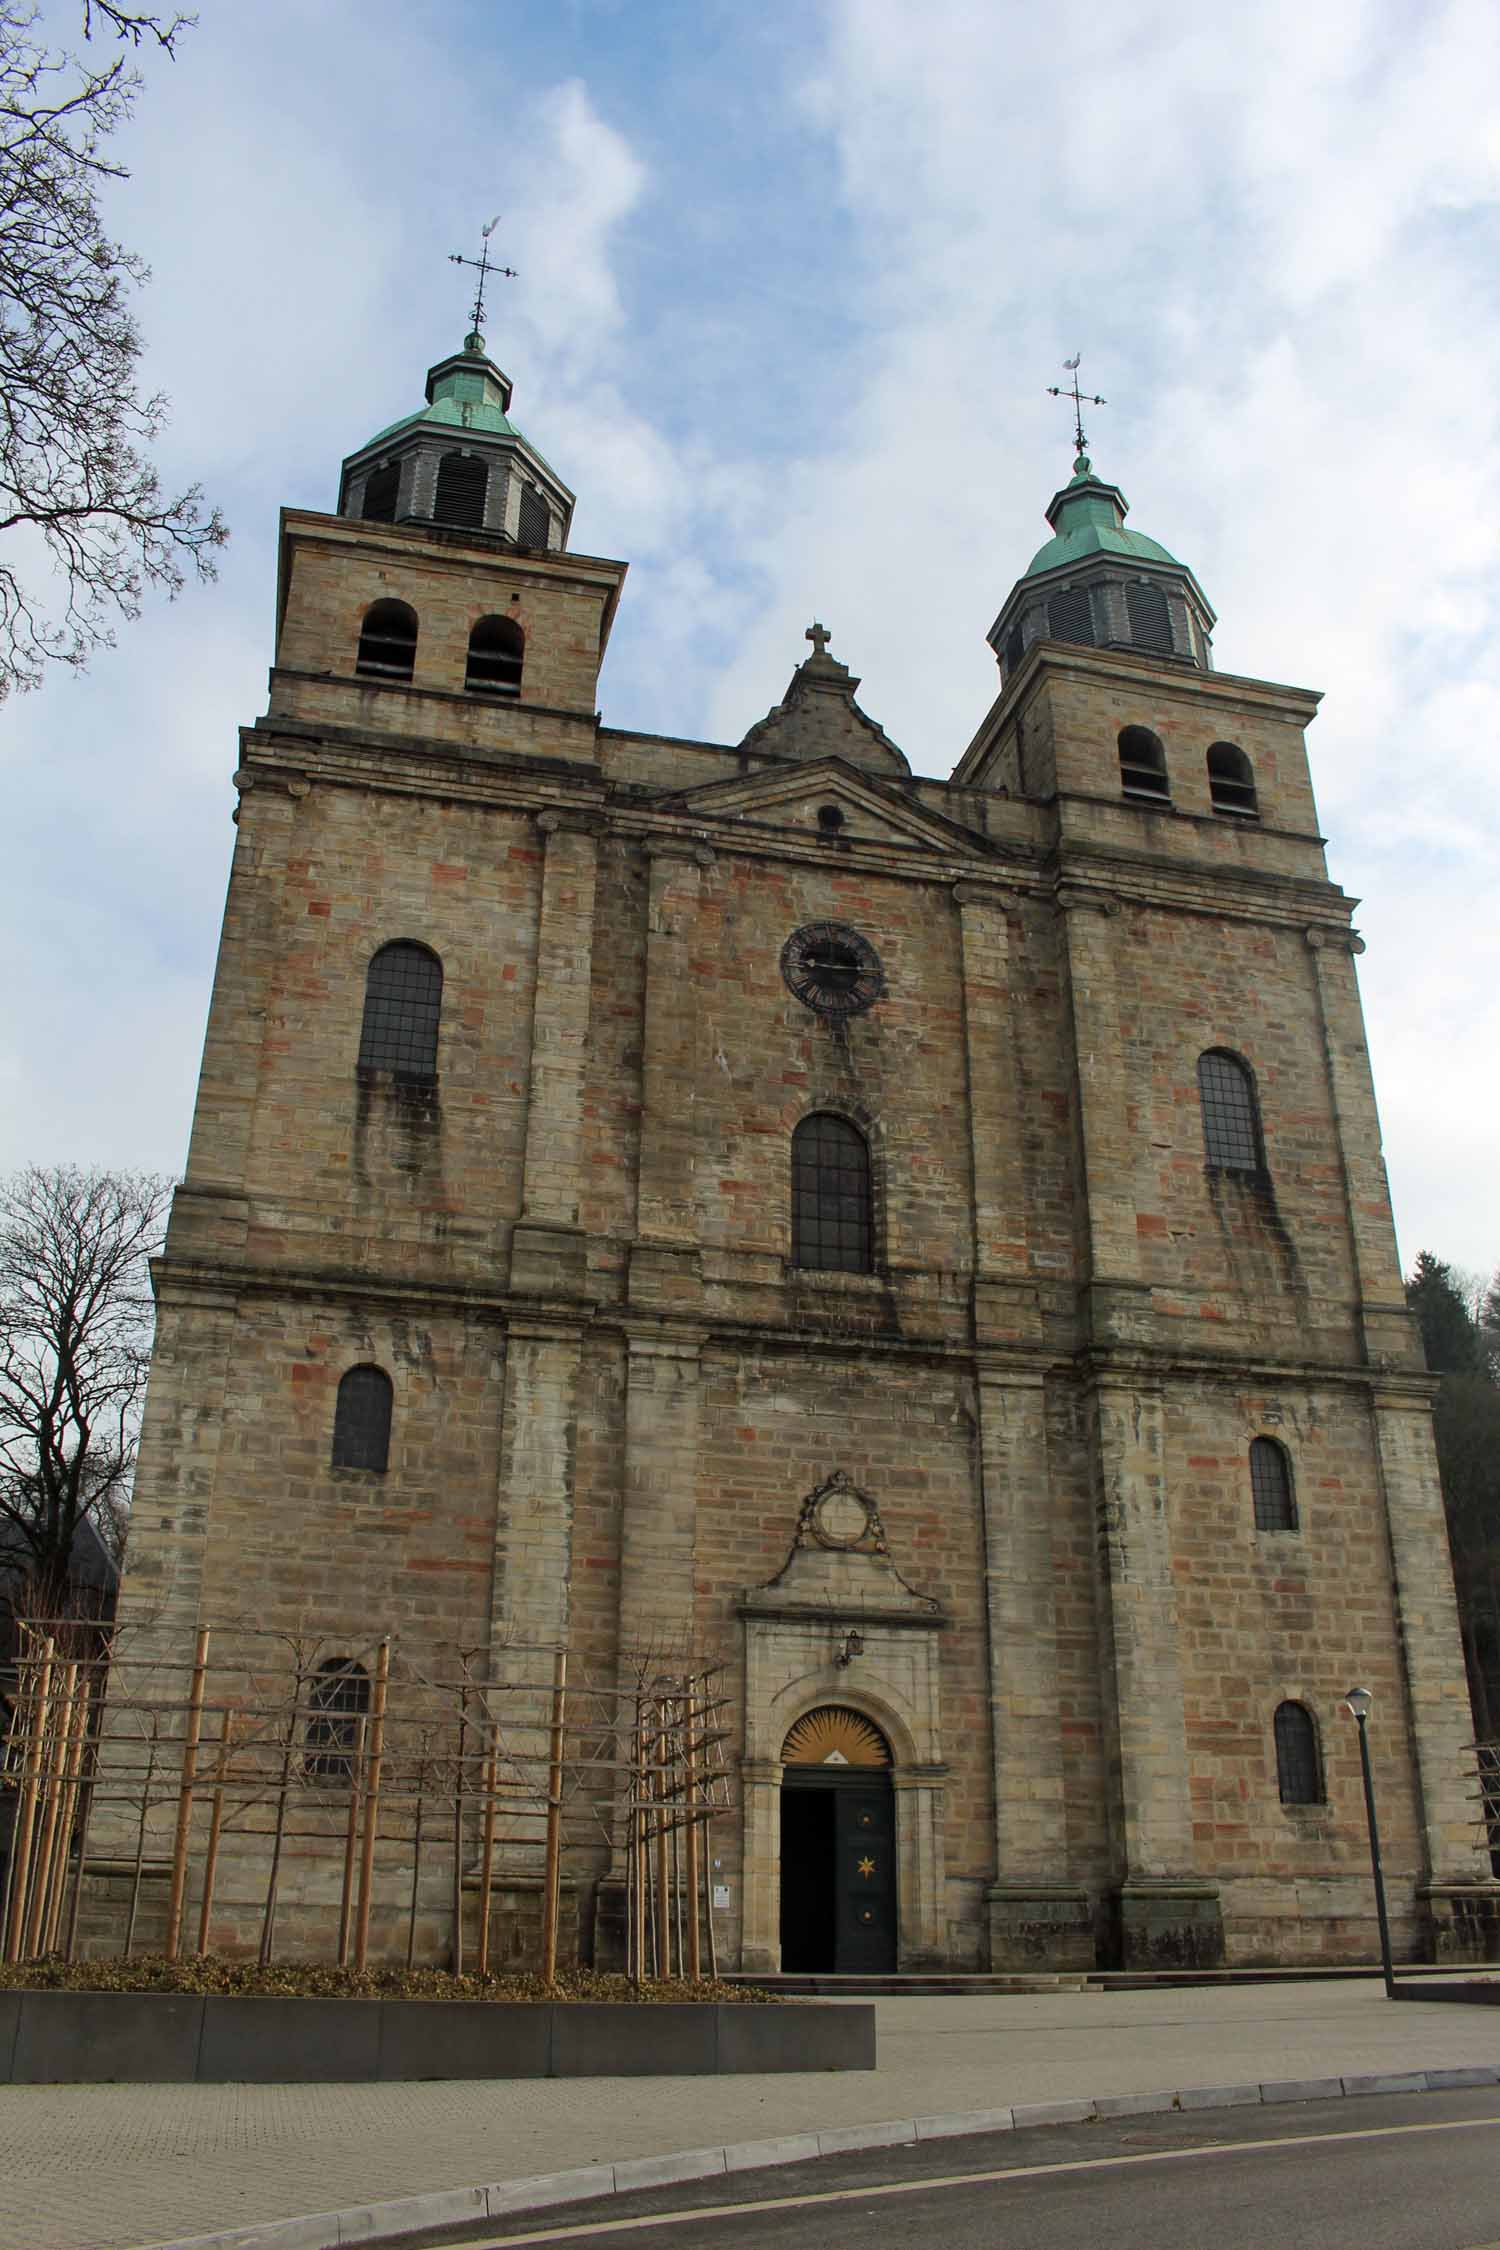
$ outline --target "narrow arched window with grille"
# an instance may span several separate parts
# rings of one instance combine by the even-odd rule
[[[873,1269],[873,1221],[870,1149],[864,1136],[847,1118],[819,1111],[802,1120],[792,1135],[792,1264],[818,1270],[867,1272]]]
[[[394,522],[399,493],[401,471],[399,462],[391,462],[371,471],[366,481],[361,512],[365,521]]]
[[[1139,725],[1130,725],[1121,730],[1117,739],[1122,792],[1129,797],[1153,799],[1160,802],[1171,802],[1165,750],[1159,737],[1151,730]]]
[[[339,1783],[351,1782],[361,1744],[362,1723],[369,1711],[371,1682],[366,1668],[352,1657],[336,1656],[321,1663],[310,1684],[308,1701],[310,1713],[306,1730],[304,1769],[309,1778]]]
[[[1258,805],[1252,765],[1247,755],[1238,745],[1222,741],[1211,744],[1205,756],[1213,811],[1243,818],[1258,818]]]
[[[336,1401],[330,1465],[384,1473],[388,1465],[392,1407],[392,1386],[389,1376],[379,1367],[366,1364],[349,1369],[340,1381]]]
[[[1256,1174],[1266,1170],[1258,1105],[1251,1071],[1241,1058],[1225,1050],[1211,1050],[1200,1056],[1197,1067],[1206,1157],[1209,1168]]]
[[[379,949],[368,966],[358,1063],[360,1073],[391,1072],[401,1083],[430,1085],[435,1082],[443,979],[441,962],[426,946],[410,941],[395,941]]]
[[[480,528],[484,525],[489,466],[481,455],[454,450],[443,455],[439,461],[434,495],[433,518],[438,523],[467,528]]]
[[[1070,588],[1053,595],[1048,604],[1048,634],[1053,640],[1092,647],[1097,643],[1090,597],[1087,589]]]
[[[1316,1725],[1310,1712],[1299,1702],[1285,1701],[1277,1707],[1274,1719],[1274,1736],[1280,1801],[1284,1804],[1315,1804],[1324,1802],[1324,1788]]]
[[[518,697],[521,690],[525,640],[523,630],[513,619],[499,615],[481,618],[474,626],[469,639],[465,683],[468,692],[509,699]]]
[[[518,523],[518,543],[524,547],[546,550],[549,544],[551,518],[546,502],[541,493],[531,486],[523,485],[521,490]]]
[[[363,616],[356,657],[356,673],[389,681],[410,681],[413,675],[418,633],[418,615],[406,602],[386,598],[373,604]]]
[[[1249,1460],[1255,1527],[1258,1531],[1295,1531],[1298,1527],[1289,1459],[1283,1447],[1276,1440],[1260,1437],[1251,1442]]]

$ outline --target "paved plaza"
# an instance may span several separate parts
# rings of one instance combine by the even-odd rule
[[[1175,1990],[885,1999],[878,2002],[880,2065],[873,2073],[732,2078],[471,2082],[310,2086],[117,2086],[0,2088],[0,2250],[124,2250],[311,2213],[636,2157],[1016,2104],[1254,2082],[1500,2065],[1500,2009],[1417,2001],[1391,2006],[1376,1980]]]

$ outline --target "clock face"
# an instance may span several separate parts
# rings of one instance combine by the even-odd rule
[[[790,990],[805,1005],[824,1017],[841,1019],[867,1010],[884,992],[885,982],[880,960],[868,940],[848,925],[826,922],[799,927],[786,941],[781,954],[781,973]]]

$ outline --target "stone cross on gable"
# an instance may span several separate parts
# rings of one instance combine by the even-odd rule
[[[820,658],[825,655],[832,634],[816,620],[806,631],[804,637],[814,645],[815,656]]]

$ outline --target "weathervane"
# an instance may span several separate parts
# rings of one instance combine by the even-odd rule
[[[460,254],[449,254],[449,262],[474,267],[479,277],[472,315],[472,331],[479,335],[483,329],[485,287],[491,273],[508,278],[517,278],[516,270],[506,266],[492,265],[488,258],[488,239],[499,222],[498,213],[482,229],[481,259],[475,261]]]
[[[1100,396],[1080,393],[1077,373],[1081,360],[1081,353],[1065,361],[1063,367],[1072,374],[1071,388],[1048,386],[1048,395],[1061,398],[1071,398],[1075,409],[1076,454],[1082,459],[1086,452],[1086,438],[1081,419],[1082,403],[1105,404],[1106,400]]]

